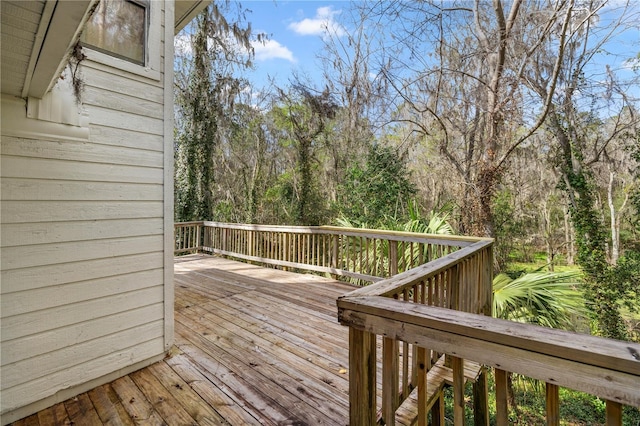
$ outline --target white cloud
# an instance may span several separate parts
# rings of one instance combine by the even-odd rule
[[[174,39],[174,47],[176,55],[191,56],[193,52],[191,43],[189,35],[181,32]]]
[[[265,43],[256,41],[252,42],[252,46],[254,49],[256,61],[264,61],[272,59],[284,59],[294,63],[296,62],[292,52],[285,46],[274,40],[267,40]]]
[[[626,70],[630,70],[635,71],[640,70],[640,57],[636,57],[638,58],[631,58],[624,61],[622,65],[622,68]]]
[[[342,12],[333,10],[331,6],[324,6],[326,7],[321,7],[316,10],[316,16],[313,18],[306,18],[300,21],[289,24],[288,28],[301,35],[315,35],[324,36],[328,34],[338,36],[342,36],[346,33],[344,29],[334,18],[334,17]]]

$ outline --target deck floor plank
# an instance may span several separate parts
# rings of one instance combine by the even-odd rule
[[[83,393],[64,402],[70,420],[72,424],[85,425],[102,425],[103,423],[95,409],[87,393]]]
[[[211,356],[209,352],[205,351],[188,341],[184,340],[181,335],[176,338],[180,348],[194,363],[196,359],[198,367],[208,379],[215,383],[219,387],[228,391],[230,396],[242,406],[246,406],[250,410],[259,413],[257,417],[260,422],[271,420],[273,424],[283,424],[299,422],[304,420],[292,416],[286,408],[281,406],[267,394],[265,394],[244,378]]]
[[[226,348],[223,344],[210,340],[205,336],[195,333],[190,333],[189,341],[226,367],[237,376],[242,375],[244,380],[252,384],[261,398],[268,400],[270,404],[277,404],[301,421],[316,424],[332,424],[331,420],[315,408],[309,405],[303,397],[295,394],[297,388],[291,389],[291,383],[285,375],[278,377],[272,374],[274,370],[267,368],[251,368],[236,356],[242,356],[235,354],[231,348]],[[283,387],[280,383],[284,381],[289,386]],[[177,323],[175,328],[181,328]],[[268,370],[269,374],[265,374],[265,370]],[[260,363],[255,367],[261,367]]]
[[[152,403],[149,401],[136,385],[129,375],[112,382],[112,387],[122,402],[122,404],[128,414],[136,424],[142,423],[146,425],[164,425],[166,424],[162,418],[155,410]]]
[[[92,402],[98,414],[104,425],[114,425],[132,426],[135,424],[125,410],[118,396],[113,389],[110,384],[105,384],[97,387],[88,392],[88,395]]]
[[[40,424],[39,417],[37,413],[32,415],[18,421],[14,423],[14,425],[19,426],[39,426]]]
[[[228,324],[214,315],[206,313],[200,316],[208,326],[197,330],[209,340],[224,348],[227,353],[244,363],[248,372],[255,370],[272,381],[276,380],[285,389],[293,389],[306,396],[305,402],[332,418],[348,416],[348,407],[344,404],[347,393],[345,391],[342,396],[328,383],[321,379],[326,376],[324,371],[320,372],[313,363],[301,359],[287,351],[276,351],[269,342],[259,340],[258,336],[247,330]],[[192,322],[195,327],[200,326],[200,322]]]
[[[258,420],[261,416],[260,412],[254,411],[249,407],[241,402],[240,398],[234,398],[235,394],[230,389],[228,385],[217,376],[209,375],[199,367],[193,363],[191,359],[183,353],[180,353],[167,360],[166,364],[182,378],[207,404],[218,412],[230,425],[249,425],[262,424]]]
[[[130,374],[130,376],[134,382],[146,397],[153,405],[155,411],[159,413],[163,420],[168,424],[196,425],[198,424],[165,387],[159,381],[152,373],[150,369],[146,368]]]
[[[225,419],[211,406],[206,403],[180,376],[165,363],[157,363],[146,369],[151,372],[158,381],[170,392],[172,396],[195,421],[199,425],[219,425],[225,423]]]
[[[292,355],[288,358],[296,365],[299,371],[303,371],[326,383],[331,383],[334,387],[347,395],[348,389],[348,381],[344,373],[340,374],[340,370],[346,369],[347,360],[343,357],[334,357],[315,344],[315,350],[308,349],[312,344],[290,334],[285,330],[266,329],[260,324],[248,322],[237,316],[230,315],[221,309],[211,311],[201,310],[204,319],[217,322],[222,320],[225,327],[235,334],[249,336],[254,344],[274,358],[279,359],[286,355]]]
[[[63,403],[59,403],[55,405],[37,413],[38,418],[40,425],[69,425],[70,423],[66,409]]]

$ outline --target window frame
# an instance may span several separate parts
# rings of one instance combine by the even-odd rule
[[[146,9],[145,42],[144,50],[145,60],[144,65],[127,58],[122,57],[116,53],[106,51],[97,47],[82,43],[83,50],[89,60],[134,74],[159,81],[161,78],[160,66],[161,44],[161,8],[162,2],[147,0],[125,0],[142,6]]]

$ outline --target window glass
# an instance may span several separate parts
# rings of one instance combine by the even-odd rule
[[[83,32],[81,39],[83,44],[96,49],[141,65],[145,65],[146,54],[145,50],[147,21],[147,8],[145,2],[126,0],[102,0],[97,7]]]

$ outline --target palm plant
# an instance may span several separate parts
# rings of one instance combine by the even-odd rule
[[[380,224],[374,228],[389,230],[427,234],[452,235],[454,230],[448,221],[448,214],[431,211],[426,218],[420,215],[415,201],[408,204],[409,219],[405,222],[400,222],[395,218],[385,217],[384,224]],[[361,267],[360,262],[366,261],[369,268],[374,267],[377,273],[370,272],[375,275],[384,276],[389,270],[389,241],[381,240],[374,245],[365,245],[358,237],[352,237],[342,243],[349,246],[349,250],[342,250],[343,254],[349,252],[349,257],[342,259],[344,263],[355,270],[367,270]],[[398,260],[399,272],[403,271],[410,266],[414,267],[431,260],[436,256],[445,254],[449,251],[443,250],[438,251],[432,250],[429,255],[427,245],[413,246],[409,244],[402,244]],[[338,226],[365,229],[372,228],[366,223],[356,221],[342,216],[335,220]],[[348,280],[357,285],[367,285],[367,281],[352,278]]]
[[[581,319],[586,318],[587,312],[582,294],[577,289],[580,284],[579,280],[582,274],[578,271],[562,272],[549,272],[538,271],[529,273],[525,273],[514,279],[502,272],[493,278],[493,301],[492,312],[494,317],[520,322],[530,323],[553,328],[575,330]],[[518,413],[513,384],[514,375],[509,372],[507,378],[509,401],[510,406]],[[516,375],[518,380],[523,380],[541,391],[541,382]]]
[[[539,271],[524,274],[514,279],[503,273],[496,276],[493,281],[493,316],[514,321],[530,323],[553,328],[570,329],[575,329],[576,319],[586,317],[586,309],[581,291],[576,290],[580,284],[581,271],[561,272],[543,272]]]

